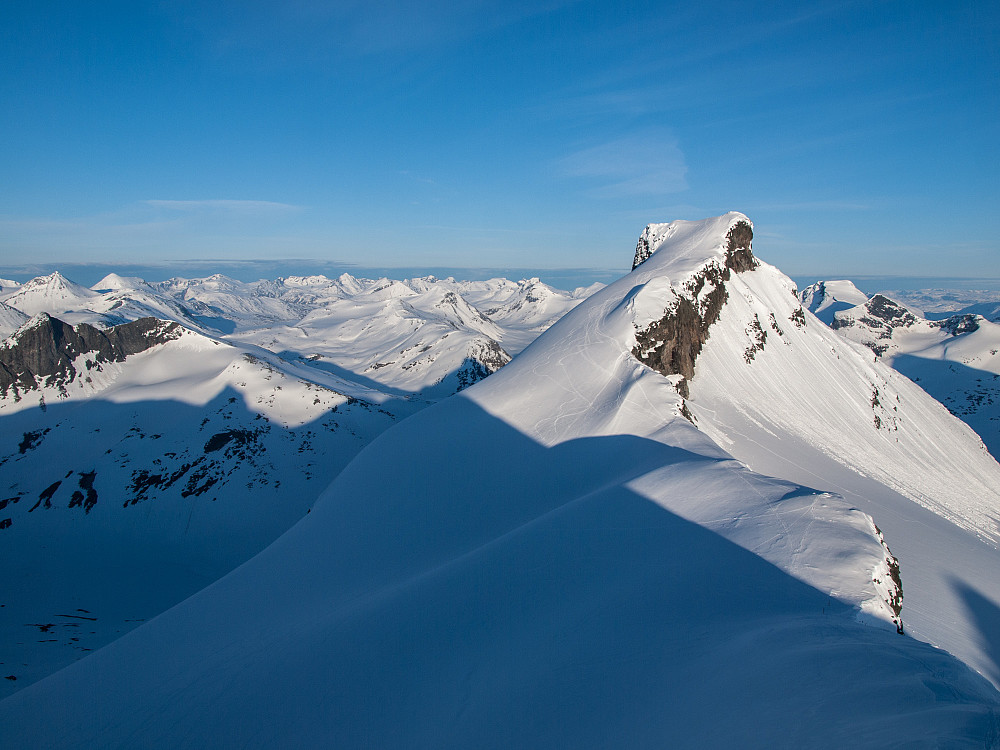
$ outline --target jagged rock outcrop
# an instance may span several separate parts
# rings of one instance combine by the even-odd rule
[[[678,390],[685,398],[688,393],[687,380],[693,377],[695,361],[709,335],[709,328],[717,320],[728,297],[725,285],[733,272],[740,273],[752,270],[759,265],[752,252],[752,226],[744,220],[733,225],[727,236],[727,246],[724,264],[712,262],[686,284],[675,305],[666,311],[664,316],[636,333],[636,345],[631,352],[639,361],[665,375],[680,374],[684,378],[678,386]],[[636,256],[636,265],[647,259],[652,252],[650,242],[650,226],[640,238]],[[640,260],[640,251],[644,248],[644,257]]]
[[[123,361],[126,357],[139,353],[159,344],[178,338],[182,329],[179,324],[152,318],[144,318],[103,330],[84,324],[75,327],[41,312],[19,329],[0,346],[0,396],[12,395],[18,399],[23,392],[47,386],[65,386],[76,378],[78,365],[95,370],[105,363]]]
[[[632,269],[633,270],[644,262],[652,253],[650,242],[650,231],[651,227],[647,226],[643,233],[640,237],[638,241],[633,262]]]
[[[482,339],[474,342],[470,348],[469,353],[456,374],[459,383],[457,391],[460,391],[489,376],[508,363],[511,359],[510,355],[495,341],[491,339]]]

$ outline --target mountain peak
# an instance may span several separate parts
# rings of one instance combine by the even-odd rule
[[[142,279],[138,277],[125,277],[113,272],[108,274],[98,282],[90,287],[93,291],[103,292],[106,291],[113,291],[132,290],[148,288],[148,284]]]
[[[733,212],[721,217],[700,222],[678,222],[648,225],[640,239],[636,254],[637,266],[644,263],[669,240],[670,251],[649,271],[670,280],[670,293],[662,296],[662,316],[650,322],[636,321],[636,344],[631,352],[639,361],[664,375],[682,375],[677,391],[683,396],[687,395],[687,380],[694,376],[694,361],[708,337],[709,328],[717,319],[728,296],[725,284],[733,272],[740,273],[756,269],[759,264],[752,252],[753,226],[744,215]],[[686,271],[676,283],[672,282],[674,261],[681,261]],[[660,297],[662,283],[651,288]]]
[[[647,225],[638,240],[633,262],[632,271],[642,264],[669,240],[681,240],[670,242],[672,252],[686,254],[687,248],[683,238],[698,234],[721,234],[718,238],[721,243],[717,249],[725,252],[727,267],[737,271],[750,270],[757,265],[752,255],[751,244],[753,237],[753,224],[744,214],[734,211],[715,218],[698,221],[677,220],[669,223],[652,223]]]
[[[852,308],[867,303],[869,297],[848,280],[823,280],[810,285],[800,293],[800,297],[802,304],[821,320],[830,326],[838,312]]]

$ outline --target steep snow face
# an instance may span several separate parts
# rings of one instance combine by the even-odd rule
[[[845,345],[835,332],[810,320],[798,326],[792,318],[799,306],[789,280],[772,267],[763,267],[755,274],[737,278],[730,286],[730,296],[718,334],[706,347],[706,357],[693,382],[691,405],[696,416],[702,407],[707,431],[719,425],[718,410],[749,414],[779,435],[789,435],[820,448],[851,469],[880,481],[946,518],[996,544],[1000,536],[995,520],[1000,506],[999,468],[975,434],[919,388],[863,350]],[[803,361],[809,364],[803,378]]]
[[[978,315],[960,314],[933,321],[926,320],[915,310],[882,295],[875,295],[861,305],[837,312],[830,326],[841,336],[868,348],[883,361],[915,382],[976,431],[994,456],[1000,455],[1000,326]]]
[[[844,280],[833,280],[814,283],[803,290],[800,295],[802,305],[827,324],[831,324],[837,312],[854,307],[867,302],[869,298],[850,281]]]
[[[949,650],[1000,685],[1000,673],[984,613],[1000,605],[998,541],[1000,537],[1000,469],[977,435],[912,382],[884,364],[873,352],[847,341],[800,307],[791,280],[763,262],[756,271],[735,276],[727,285],[730,296],[696,364],[687,405],[698,427],[754,470],[836,492],[875,519],[900,563],[905,591],[904,617],[909,633]]]

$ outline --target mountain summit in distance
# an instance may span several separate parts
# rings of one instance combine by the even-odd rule
[[[1000,617],[1000,468],[975,433],[916,385],[812,315],[787,277],[756,255],[750,218],[736,212],[703,221],[652,225],[632,272],[575,305],[495,373],[387,428],[351,459],[300,521],[244,565],[104,648],[0,702],[0,736],[11,746],[143,746],[472,747],[991,747],[1000,735],[1000,672],[995,625]],[[436,315],[454,325],[459,309],[440,297]],[[381,289],[388,304],[401,289]]]

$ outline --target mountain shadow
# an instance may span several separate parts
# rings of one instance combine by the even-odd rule
[[[1000,607],[967,584],[961,581],[953,580],[952,584],[964,603],[976,624],[986,653],[992,661],[992,668],[989,677],[996,683],[1000,683]]]
[[[942,403],[950,412],[963,421],[979,434],[987,448],[994,457],[1000,460],[1000,376],[988,371],[970,367],[959,362],[906,355],[898,355],[892,361],[893,368],[920,385],[927,393]]]
[[[0,415],[0,540],[5,584],[0,591],[0,670],[16,679],[0,681],[0,696],[9,694],[100,647],[199,590],[260,551],[307,513],[317,497],[362,447],[415,408],[410,402],[391,400],[380,404],[354,399],[320,410],[315,421],[288,427],[259,411],[264,405],[245,402],[249,395],[228,387],[203,406],[172,400],[113,402],[97,398],[64,400]],[[86,612],[93,621],[75,619]]]
[[[709,487],[718,459],[631,435],[589,437],[543,446],[460,395],[420,412],[382,435],[348,465],[308,515],[268,548],[233,573],[85,660],[0,702],[0,732],[10,745],[124,747],[141,735],[144,746],[343,747],[819,747],[921,745],[982,748],[1000,705],[1000,693],[951,655],[893,631],[859,624],[853,610],[703,526],[692,523],[628,488],[629,481],[664,467],[683,467],[691,480],[669,485],[697,500]]]

